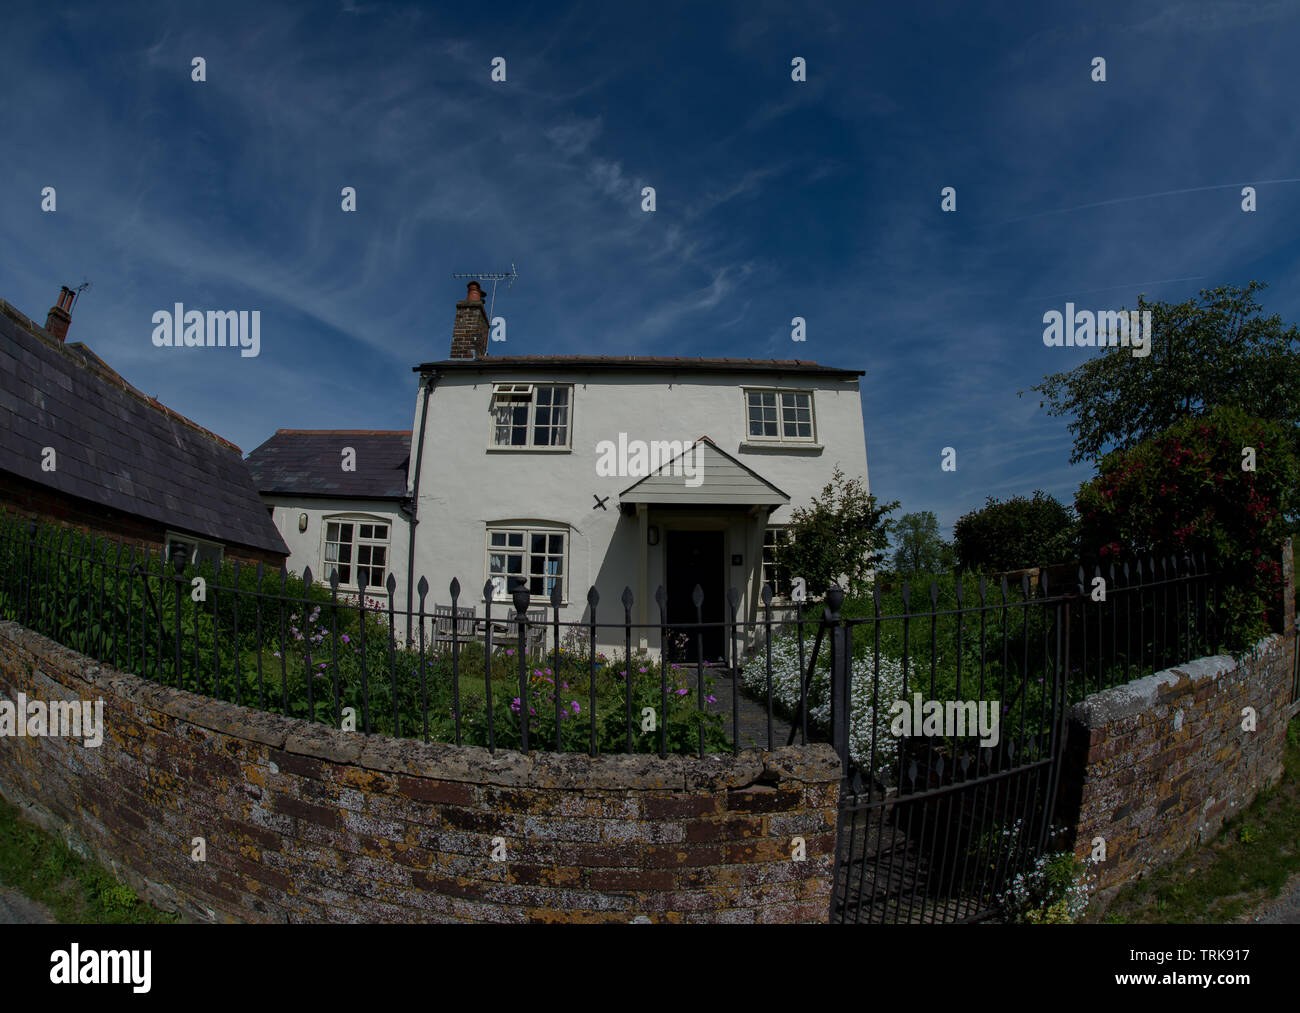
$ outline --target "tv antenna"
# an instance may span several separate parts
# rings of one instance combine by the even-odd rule
[[[489,280],[493,283],[488,314],[489,319],[492,319],[495,295],[497,283],[503,280],[507,282],[507,288],[510,289],[513,285],[514,280],[518,277],[514,262],[512,260],[510,272],[453,273],[452,278],[478,280]]]
[[[73,306],[74,307],[82,292],[92,287],[92,283],[87,280],[83,280],[83,283],[74,290],[74,297],[72,305],[69,309],[70,313]]]

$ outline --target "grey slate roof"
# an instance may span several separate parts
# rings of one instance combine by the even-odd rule
[[[288,550],[255,489],[239,448],[137,391],[82,346],[70,350],[0,299],[0,469],[55,490],[178,530],[221,542],[287,555]],[[56,471],[42,471],[42,449],[48,446],[56,449]]]
[[[852,379],[865,375],[865,371],[831,367],[807,360],[782,360],[778,359],[563,355],[533,356],[489,356],[476,359],[449,359],[427,362],[412,368],[416,372],[443,371],[488,371],[512,369],[667,372],[681,370],[704,372],[821,375],[841,379]]]
[[[257,489],[264,494],[400,500],[406,495],[411,431],[329,430],[281,430],[252,452],[247,459]],[[346,446],[355,449],[356,471],[342,471],[342,451]]]

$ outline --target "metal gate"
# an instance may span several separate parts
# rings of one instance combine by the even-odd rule
[[[881,619],[839,621],[839,600],[829,599],[826,617],[832,681],[831,739],[844,761],[830,920],[835,923],[944,923],[978,921],[997,914],[1000,898],[1049,843],[1063,744],[1063,720],[1072,595],[1048,598],[1044,586],[1032,595],[1026,579],[1020,599],[999,604],[987,605],[981,584],[979,606],[964,607],[958,586],[956,609],[941,610],[932,589],[931,611],[902,616],[903,662],[881,665]],[[936,643],[936,630],[943,624],[955,632],[956,684],[936,677],[944,651]],[[873,664],[852,672],[854,645],[874,637]],[[978,626],[978,651],[962,640]],[[1001,627],[1001,641],[989,644],[989,626]],[[910,657],[909,632],[916,634],[918,661]],[[962,657],[978,661],[973,671],[962,673]],[[996,709],[998,736],[979,734],[989,730]],[[928,621],[929,659],[923,635]]]

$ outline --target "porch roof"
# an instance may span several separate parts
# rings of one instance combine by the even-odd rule
[[[697,504],[740,507],[763,506],[775,507],[790,503],[790,497],[776,486],[720,448],[705,435],[696,441],[702,450],[691,447],[620,493],[620,504],[693,505]],[[689,476],[683,473],[688,469],[694,474]]]

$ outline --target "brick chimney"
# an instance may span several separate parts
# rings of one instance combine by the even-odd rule
[[[63,285],[56,305],[51,307],[48,314],[45,329],[61,342],[65,341],[70,324],[72,306],[75,296],[74,291]]]
[[[457,359],[481,358],[487,355],[490,325],[483,302],[483,291],[477,280],[468,283],[466,299],[457,303],[451,345],[450,358]]]

